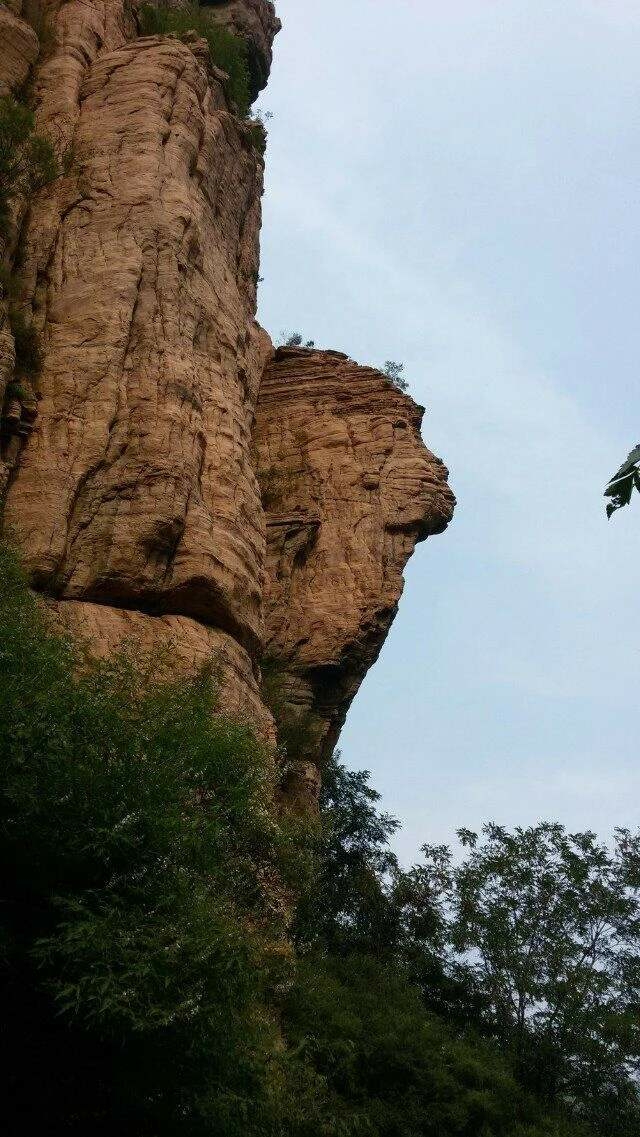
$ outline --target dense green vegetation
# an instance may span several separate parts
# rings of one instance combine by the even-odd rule
[[[303,347],[309,349],[313,349],[315,346],[315,341],[310,340],[304,341],[302,334],[298,332],[283,332],[279,346],[290,347]]]
[[[0,239],[7,238],[11,203],[19,195],[34,193],[59,175],[58,165],[50,142],[36,133],[33,112],[26,106],[9,95],[0,99]]]
[[[469,934],[455,951],[456,890],[463,880],[467,916],[472,891],[446,856],[427,850],[424,865],[410,873],[401,872],[387,844],[397,823],[382,813],[365,774],[350,773],[335,760],[326,773],[321,823],[302,832],[268,808],[274,791],[274,763],[248,730],[213,713],[214,668],[179,686],[166,679],[166,661],[126,656],[92,664],[77,647],[51,631],[11,552],[0,546],[0,848],[2,855],[0,979],[4,1027],[5,1131],[162,1137],[574,1137],[637,1132],[637,1128],[588,1128],[589,1100],[579,1087],[528,1081],[505,1032],[498,1030],[489,989],[468,946],[482,941]],[[467,868],[486,901],[485,881],[492,879],[491,902],[502,894],[504,873],[486,860],[501,834],[474,844]],[[618,1069],[622,1080],[608,1100],[609,1121],[636,1117],[631,1073]],[[572,847],[576,897],[582,896],[582,853]],[[287,902],[294,893],[301,895],[295,922],[288,927]],[[526,872],[526,853],[516,836],[515,863]],[[628,919],[632,918],[632,878],[624,878]],[[609,877],[608,904],[623,880]],[[631,983],[635,953],[630,950],[626,980]]]
[[[456,865],[448,848],[424,846],[425,861],[408,875],[415,909],[434,912],[435,941],[450,973],[476,995],[485,1028],[499,1043],[520,1081],[548,1101],[565,1100],[574,1102],[574,1112],[590,1120],[600,1132],[630,1134],[638,1132],[640,1113],[637,1087],[640,1059],[640,835],[617,829],[609,848],[589,833],[568,834],[559,824],[542,824],[512,832],[495,825],[486,825],[481,836],[464,830],[459,833],[468,855]]]
[[[139,13],[141,30],[144,35],[155,35],[170,34],[183,35],[190,31],[194,31],[208,42],[212,62],[229,76],[225,89],[229,100],[236,105],[238,114],[243,118],[248,115],[251,105],[249,65],[246,44],[227,29],[211,20],[196,3],[184,9],[166,9],[143,5]]]
[[[212,715],[210,673],[178,688],[164,679],[161,663],[121,657],[110,663],[86,664],[79,678],[73,645],[48,631],[11,555],[3,548],[0,558],[0,839],[3,866],[2,937],[4,1027],[11,1040],[10,1092],[23,1127],[50,1114],[71,1133],[102,1123],[110,1131],[115,1120],[129,1132],[195,1132],[196,1119],[208,1117],[208,1132],[244,1132],[225,1118],[236,1113],[236,1098],[252,1097],[261,1071],[256,1055],[273,1045],[274,1027],[266,996],[285,980],[290,960],[275,892],[265,885],[287,861],[286,838],[265,807],[273,792],[271,764],[249,731]]]
[[[457,862],[446,847],[424,846],[424,861],[407,873],[400,869],[387,843],[397,823],[377,810],[378,795],[370,788],[366,774],[349,772],[334,762],[324,782],[322,804],[325,821],[313,893],[302,898],[294,931],[299,954],[314,953],[329,961],[342,960],[358,969],[362,958],[376,961],[383,991],[389,974],[405,993],[419,989],[421,1014],[428,1010],[445,1022],[458,1047],[473,1050],[489,1078],[489,1056],[499,1054],[529,1106],[548,1111],[544,1125],[583,1126],[576,1131],[627,1137],[640,1132],[640,835],[618,830],[609,849],[589,833],[567,834],[561,825],[545,824],[513,832],[488,824],[481,837],[462,829],[459,835],[468,855]],[[407,1132],[430,1133],[426,1121]],[[375,1035],[375,1021],[366,1031],[366,1047]],[[494,1117],[487,1132],[501,1132],[500,1123]],[[343,1009],[350,999],[344,991],[338,1001]],[[490,1089],[491,1107],[495,1109],[497,1089]],[[439,1132],[458,1132],[447,1122]]]

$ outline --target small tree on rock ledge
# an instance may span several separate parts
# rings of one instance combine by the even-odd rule
[[[387,360],[383,369],[384,373],[396,388],[402,392],[408,391],[408,384],[406,380],[403,376],[404,368],[404,364],[391,360]]]

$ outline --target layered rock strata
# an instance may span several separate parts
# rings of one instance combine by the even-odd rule
[[[262,641],[264,526],[257,483],[249,455],[250,431],[269,340],[254,321],[263,163],[253,145],[250,129],[227,110],[222,76],[211,67],[205,41],[181,42],[174,37],[126,38],[136,29],[122,4],[68,5],[60,10],[55,26],[55,47],[34,78],[39,101],[38,129],[55,140],[59,153],[74,149],[70,169],[37,196],[22,228],[20,261],[21,300],[44,348],[35,431],[12,474],[3,505],[5,524],[19,544],[36,588],[58,599],[100,603],[101,611],[82,607],[98,645],[114,643],[132,630],[120,612],[136,613],[135,638],[146,647],[166,643],[169,631],[182,641],[176,658],[201,658],[205,646],[214,646],[237,693],[229,702],[257,716],[257,659]],[[11,409],[5,405],[5,436]]]
[[[417,543],[445,529],[456,502],[447,484],[447,469],[425,446],[419,433],[424,411],[377,370],[357,365],[342,353],[280,348],[265,372],[260,392],[255,438],[259,474],[267,520],[266,659],[277,680],[276,713],[285,731],[293,726],[297,749],[289,774],[292,794],[304,801],[317,795],[320,766],[335,746],[348,709],[367,671],[377,658],[396,612],[403,585],[402,572]]]
[[[250,721],[274,743],[273,709],[288,762],[287,797],[305,807],[317,795],[318,769],[334,744],[353,696],[381,646],[397,607],[404,566],[417,541],[445,527],[453,506],[444,468],[420,440],[421,411],[381,375],[337,353],[274,349],[255,319],[263,164],[251,125],[238,119],[227,103],[224,78],[197,35],[140,37],[135,9],[122,0],[52,0],[33,22],[48,33],[30,80],[39,132],[51,139],[61,163],[60,177],[15,208],[15,228],[3,256],[13,267],[20,317],[38,337],[43,363],[33,387],[20,381],[5,307],[0,309],[0,379],[11,395],[3,399],[1,489],[4,528],[18,545],[33,582],[58,620],[102,655],[126,644],[168,656],[179,674],[215,657],[222,710]],[[249,43],[254,93],[266,82],[278,20],[269,0],[231,0],[213,5],[209,13]],[[33,31],[15,2],[0,10],[12,35],[0,41],[0,76],[16,90],[33,61]]]
[[[0,97],[4,97],[22,87],[26,80],[39,54],[39,41],[36,32],[21,16],[22,6],[21,2],[15,2],[8,5],[0,5]]]

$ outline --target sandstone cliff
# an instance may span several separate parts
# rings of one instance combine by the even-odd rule
[[[135,8],[123,0],[73,0],[0,8],[0,91],[20,91],[28,76],[38,131],[51,139],[61,163],[60,175],[27,200],[13,202],[13,224],[1,252],[12,273],[21,320],[37,332],[43,363],[34,382],[10,383],[16,365],[5,297],[0,305],[0,396],[3,400],[1,488],[5,528],[20,547],[33,583],[64,623],[84,635],[98,652],[128,641],[173,652],[176,668],[187,670],[213,652],[219,663],[222,705],[274,739],[272,709],[288,750],[288,794],[305,803],[317,792],[317,767],[334,745],[353,695],[381,647],[398,605],[404,566],[417,541],[446,527],[454,505],[443,465],[427,451],[420,437],[421,410],[378,372],[357,366],[339,353],[274,349],[255,319],[263,161],[251,123],[238,118],[206,42],[194,34],[141,36]],[[266,84],[278,21],[268,0],[232,0],[210,6],[210,19],[223,23],[247,43],[252,96]],[[271,680],[262,686],[261,663]]]
[[[296,798],[314,798],[318,788],[318,764],[333,751],[349,707],[365,675],[378,656],[395,615],[403,584],[402,572],[418,541],[443,530],[451,518],[454,502],[443,463],[426,449],[419,433],[424,411],[375,369],[357,366],[342,353],[280,348],[264,373],[258,405],[255,439],[267,523],[266,658],[277,667],[276,707],[285,729],[293,733],[289,779]]]

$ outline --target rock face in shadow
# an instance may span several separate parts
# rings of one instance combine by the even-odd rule
[[[378,373],[331,352],[274,349],[255,319],[264,164],[251,124],[237,118],[226,102],[224,75],[212,64],[206,42],[195,35],[141,37],[134,9],[122,0],[74,0],[46,6],[47,34],[34,67],[34,32],[13,0],[11,10],[0,5],[0,26],[14,29],[0,40],[0,77],[17,89],[29,71],[38,132],[50,138],[60,161],[60,175],[26,201],[15,201],[0,251],[12,275],[12,308],[37,338],[43,363],[37,376],[22,380],[8,316],[9,297],[0,297],[0,494],[4,526],[20,550],[32,581],[58,620],[102,654],[125,644],[170,655],[179,675],[214,655],[222,710],[251,721],[265,739],[274,743],[273,709],[287,765],[285,797],[302,808],[315,800],[319,768],[337,739],[350,702],[383,644],[402,589],[402,570],[417,541],[446,527],[453,505],[444,468],[419,439],[422,411]],[[278,20],[269,0],[231,0],[210,6],[210,15],[247,40],[255,92],[266,82]]]
[[[443,463],[426,449],[420,434],[423,410],[378,371],[357,365],[341,353],[281,348],[266,370],[260,393],[255,440],[267,525],[266,654],[268,667],[276,678],[276,716],[285,732],[292,730],[298,747],[289,776],[294,795],[303,800],[318,793],[318,769],[334,748],[349,707],[365,675],[378,656],[395,615],[403,586],[403,570],[417,543],[447,527],[455,502]]]

